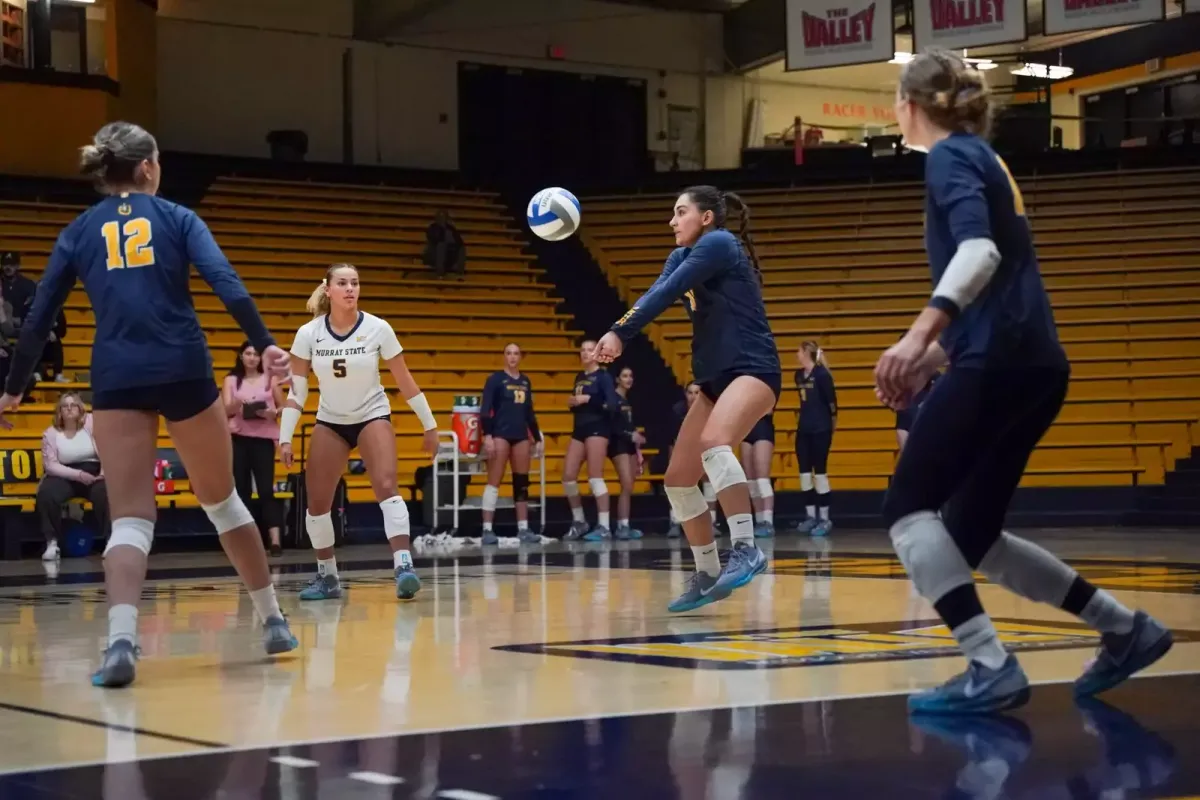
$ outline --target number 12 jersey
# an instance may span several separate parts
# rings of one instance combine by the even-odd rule
[[[310,362],[312,372],[318,379],[320,391],[317,420],[333,424],[354,424],[390,415],[390,403],[380,380],[379,361],[392,359],[404,351],[388,321],[360,311],[357,324],[343,337],[333,333],[327,314],[315,318],[298,329],[291,348],[291,355]]]

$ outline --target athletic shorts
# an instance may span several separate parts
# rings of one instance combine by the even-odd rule
[[[773,422],[773,415],[770,414],[758,421],[744,440],[745,443],[754,444],[760,441],[768,441],[774,444],[775,438],[775,430]]]
[[[608,453],[608,458],[612,459],[620,455],[634,455],[637,451],[636,446],[628,436],[624,435],[615,436],[609,440]]]
[[[201,379],[93,392],[92,407],[95,411],[126,410],[153,412],[159,414],[169,422],[181,422],[192,418],[206,410],[216,402],[221,395],[213,377]]]
[[[829,453],[831,448],[833,434],[832,430],[817,432],[796,432],[796,452],[798,464],[798,470],[800,474],[827,474]]]
[[[781,393],[782,383],[782,373],[762,373],[728,372],[720,375],[713,379],[700,383],[700,388],[705,397],[714,403],[733,381],[740,377],[745,376],[753,377],[767,384],[771,388],[777,403]]]
[[[329,429],[336,433],[352,449],[357,446],[359,437],[363,429],[371,423],[382,420],[390,421],[390,414],[387,414],[356,423],[342,424],[328,422],[318,419],[315,424]]]
[[[610,438],[612,433],[612,426],[611,421],[602,419],[591,422],[587,422],[581,423],[577,421],[572,432],[572,439],[583,442],[589,438],[596,437]]]

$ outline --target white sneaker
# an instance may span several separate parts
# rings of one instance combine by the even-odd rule
[[[42,561],[57,561],[60,557],[60,552],[57,542],[49,542],[42,556]]]
[[[63,373],[60,373],[55,376],[54,381],[56,383],[62,384],[71,382],[71,379]]]

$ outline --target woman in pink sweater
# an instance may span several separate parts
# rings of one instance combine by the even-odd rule
[[[279,556],[282,552],[280,535],[283,513],[282,505],[274,496],[276,446],[279,439],[278,412],[284,401],[281,380],[265,375],[261,368],[261,356],[247,340],[240,349],[234,366],[223,382],[222,393],[233,441],[233,474],[236,488],[246,506],[253,509],[252,496],[255,488],[261,504],[261,527],[269,531],[271,556]]]
[[[42,560],[52,561],[59,558],[59,543],[63,530],[63,509],[70,498],[81,497],[90,500],[103,538],[107,540],[109,524],[108,500],[101,467],[92,434],[93,418],[86,410],[80,396],[73,392],[65,392],[60,397],[53,424],[44,432],[42,441],[43,475],[36,494],[36,511],[47,545]]]

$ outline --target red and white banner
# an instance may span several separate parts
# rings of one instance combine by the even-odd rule
[[[1165,0],[1043,0],[1043,32],[1048,35],[1158,21],[1165,18]]]
[[[1027,17],[1025,0],[914,0],[914,53],[933,45],[950,50],[1018,42],[1027,39]]]
[[[812,69],[891,60],[894,56],[894,12],[892,0],[786,0],[786,30],[787,36],[786,69],[790,71]]]

